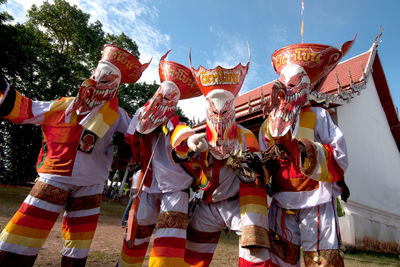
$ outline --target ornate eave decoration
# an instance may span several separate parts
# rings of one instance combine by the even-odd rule
[[[369,76],[372,71],[372,65],[374,61],[377,50],[378,44],[378,40],[383,33],[383,29],[381,25],[381,31],[379,35],[375,38],[372,46],[370,50],[371,54],[365,68],[363,62],[361,64],[362,76],[358,82],[354,83],[351,73],[350,69],[348,69],[348,73],[350,80],[350,88],[344,91],[342,87],[339,80],[338,74],[336,71],[336,77],[338,86],[337,89],[337,93],[329,94],[323,92],[315,91],[311,92],[310,96],[310,100],[328,107],[332,104],[337,105],[342,105],[351,102],[351,99],[360,94],[361,90],[365,89]]]

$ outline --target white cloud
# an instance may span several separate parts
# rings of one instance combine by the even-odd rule
[[[205,102],[205,98],[204,96],[200,96],[198,97],[192,98],[179,101],[178,106],[183,110],[185,115],[190,119],[195,119],[195,121],[205,119],[206,115]]]
[[[243,36],[237,35],[228,35],[230,34],[220,32],[218,35],[218,42],[216,55],[219,55],[212,64],[215,66],[219,65],[226,68],[232,68],[239,64],[246,65],[249,60],[249,46],[250,48],[250,57],[252,57],[251,44],[247,45],[247,40]],[[256,68],[257,70],[257,64],[250,59],[250,63],[249,70],[241,89],[239,95],[250,90],[255,88],[249,88],[248,84],[252,84],[252,81],[258,80]]]
[[[159,10],[150,4],[144,4],[138,1],[117,0],[104,2],[100,0],[94,1],[80,1],[80,5],[83,11],[90,14],[93,21],[98,20],[103,24],[103,30],[108,33],[119,34],[123,32],[136,42],[139,48],[140,55],[140,61],[143,63],[150,61],[152,58],[152,62],[139,81],[151,83],[154,81],[159,82],[158,67],[158,62],[160,58],[167,50],[170,45],[170,36],[161,32],[156,26],[159,15]]]

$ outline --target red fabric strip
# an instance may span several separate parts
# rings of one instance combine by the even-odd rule
[[[35,217],[19,213],[16,213],[12,219],[12,223],[22,226],[31,228],[36,229],[47,230],[51,230],[56,220],[48,220]]]
[[[63,217],[63,224],[67,224],[71,226],[76,225],[88,224],[93,223],[97,223],[99,216],[99,214],[94,214],[94,215],[78,217]]]
[[[254,196],[259,196],[265,198],[266,198],[266,192],[263,188],[250,185],[249,184],[241,183],[240,185],[239,196],[242,197],[251,195]]]
[[[207,232],[199,231],[195,229],[190,225],[189,224],[187,231],[187,240],[198,243],[218,243],[221,233],[221,231],[215,232]]]
[[[157,238],[154,240],[153,247],[170,247],[181,248],[185,248],[186,242],[187,241],[183,238],[169,237],[159,237],[161,238]]]
[[[190,265],[203,266],[209,266],[209,265],[211,262],[213,255],[213,253],[206,253],[196,252],[192,250],[186,249],[185,254],[185,262],[189,263]],[[201,265],[199,264],[202,263]]]
[[[123,253],[128,256],[131,257],[139,257],[143,256],[144,257],[146,253],[149,242],[146,242],[140,245],[136,246],[134,246],[131,250],[128,246],[125,240],[124,239],[123,246]]]
[[[341,168],[336,161],[334,157],[334,151],[331,145],[327,144],[326,144],[322,146],[328,151],[328,155],[326,159],[327,165],[328,170],[332,177],[332,182],[336,182],[343,179],[344,177],[344,172]]]
[[[19,210],[22,213],[26,215],[32,216],[38,218],[46,218],[47,220],[54,221],[58,218],[59,214],[59,212],[54,212],[50,211],[37,207],[30,205],[24,202],[20,207]]]

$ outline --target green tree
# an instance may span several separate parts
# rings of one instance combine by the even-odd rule
[[[82,11],[76,6],[72,6],[67,2],[63,0],[55,0],[53,5],[46,1],[38,8],[35,4],[28,12],[28,19],[26,27],[38,33],[41,43],[48,47],[48,53],[46,53],[39,59],[42,64],[40,75],[43,75],[48,84],[45,88],[48,89],[42,99],[51,99],[58,98],[62,96],[71,96],[76,94],[82,81],[90,76],[91,71],[95,68],[100,57],[100,53],[105,41],[101,23],[97,21],[93,23],[89,23],[90,16]]]
[[[100,22],[89,23],[90,16],[74,6],[63,0],[54,0],[53,5],[46,1],[40,6],[33,5],[28,12],[28,21],[23,24],[7,24],[13,18],[5,12],[0,12],[0,59],[0,74],[4,77],[24,95],[35,100],[51,100],[66,96],[75,96],[79,89],[81,82],[90,76],[100,57],[102,48],[106,44],[114,42],[139,58],[140,55],[137,44],[124,33],[117,35],[109,34],[105,36]],[[0,182],[18,184],[26,184],[37,176],[35,168],[37,157],[41,144],[41,127],[30,125],[17,125],[0,118],[0,126],[1,160],[4,167],[4,178]],[[133,115],[137,109],[148,101],[157,89],[159,85],[155,83],[149,84],[144,83],[128,84],[121,84],[118,95],[121,106],[129,113]],[[177,113],[183,115],[182,111],[178,108]],[[0,0],[0,4],[4,4],[6,0]]]
[[[114,43],[116,45],[125,49],[133,55],[138,58],[140,58],[140,55],[137,44],[132,40],[123,32],[121,34],[117,36],[117,35],[107,33],[105,39],[108,44]]]

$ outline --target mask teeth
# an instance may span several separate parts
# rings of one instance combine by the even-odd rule
[[[102,103],[102,101],[97,101],[93,99],[94,100],[89,100],[91,101],[87,102],[87,106],[90,108],[92,108],[94,106],[98,105]]]
[[[276,115],[275,113],[276,113],[275,109],[271,114],[271,119],[280,118],[287,122],[293,118],[293,117],[296,113],[299,107],[295,105],[294,105],[297,101],[297,100],[303,96],[307,93],[306,90],[303,90],[298,93],[296,93],[291,96],[285,96],[285,102],[290,104],[294,107],[292,111],[287,113],[286,112],[278,111]]]

